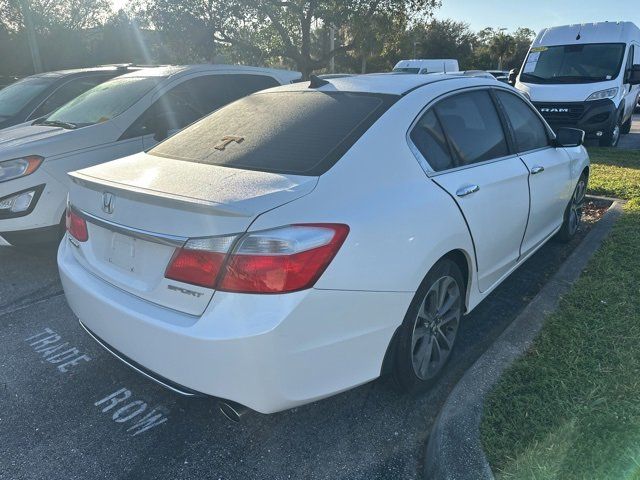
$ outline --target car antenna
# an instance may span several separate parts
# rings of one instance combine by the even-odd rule
[[[319,78],[318,76],[312,74],[309,78],[310,79],[310,83],[308,88],[319,88],[330,83],[327,80]]]

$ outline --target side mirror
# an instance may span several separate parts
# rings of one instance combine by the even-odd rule
[[[562,127],[555,130],[556,138],[554,142],[554,146],[559,147],[575,147],[580,146],[584,143],[585,133],[583,130],[572,128]]]
[[[514,69],[509,70],[508,81],[507,83],[515,87],[516,82],[519,71],[520,70]]]
[[[628,71],[627,78],[627,82],[631,85],[639,85],[640,83],[640,64],[634,64],[630,70]]]

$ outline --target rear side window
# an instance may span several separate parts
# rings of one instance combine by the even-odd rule
[[[413,143],[430,165],[436,171],[440,171],[449,169],[455,166],[452,159],[445,135],[439,122],[433,110],[430,110],[422,116],[411,132],[410,137]]]
[[[340,92],[321,92],[310,90],[305,91],[259,93],[239,100],[219,110],[175,135],[151,150],[150,154],[199,163],[278,173],[319,176],[327,171],[357,140],[397,98],[396,96]]]
[[[502,91],[497,91],[496,94],[506,114],[515,138],[516,145],[518,152],[524,152],[549,146],[549,139],[547,135],[547,130],[540,119],[525,102],[513,94]]]
[[[484,90],[458,94],[443,100],[435,106],[435,112],[450,143],[454,163],[456,167],[468,165],[501,157],[508,155],[508,148],[501,122],[489,93]]]

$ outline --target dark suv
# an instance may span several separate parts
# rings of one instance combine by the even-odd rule
[[[132,71],[138,69],[126,66],[105,66],[92,68],[49,72],[29,76],[15,82],[0,90],[0,129],[8,127],[45,116],[91,88],[107,80]]]

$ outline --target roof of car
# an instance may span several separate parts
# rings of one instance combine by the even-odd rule
[[[130,73],[140,69],[139,67],[123,65],[107,65],[88,68],[72,69],[53,71],[35,74],[30,77],[32,77],[57,79],[82,74],[98,74],[104,72],[115,72],[122,71],[123,73],[130,72]]]
[[[440,74],[435,73],[427,75],[410,74],[377,73],[330,79],[322,79],[325,83],[317,88],[318,91],[328,92],[333,91],[356,92],[398,95],[402,95],[422,86],[441,81],[456,81],[469,80],[484,84],[489,82],[496,83],[495,79],[458,75]],[[309,89],[309,82],[303,82],[271,89],[268,91],[297,91]]]
[[[281,78],[284,77],[291,80],[300,78],[301,74],[297,72],[281,69],[257,67],[239,65],[217,64],[195,64],[196,65],[161,66],[143,69],[122,76],[125,77],[159,77],[180,76],[184,74],[207,72],[229,72],[229,71],[241,73],[261,73]]]

